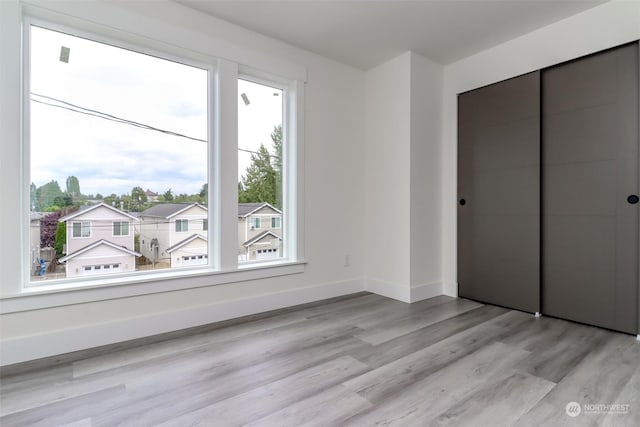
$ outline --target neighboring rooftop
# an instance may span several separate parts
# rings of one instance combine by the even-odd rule
[[[207,211],[207,208],[197,203],[161,203],[151,207],[140,213],[140,216],[165,218],[169,218],[182,211],[192,206],[199,206]]]

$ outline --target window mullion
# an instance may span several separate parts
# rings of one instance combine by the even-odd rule
[[[238,162],[237,143],[238,128],[237,101],[237,90],[238,68],[237,63],[221,59],[218,63],[216,91],[215,123],[214,156],[210,163],[214,165],[214,216],[214,246],[218,261],[217,267],[223,270],[233,269],[237,268],[238,259],[237,250],[238,238],[237,213],[237,166]]]

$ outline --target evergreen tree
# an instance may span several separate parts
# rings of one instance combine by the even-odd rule
[[[63,193],[57,181],[52,179],[51,181],[38,188],[36,191],[36,196],[38,205],[41,210],[46,211],[47,208],[55,204],[54,201],[57,197],[63,198]]]
[[[265,146],[261,145],[257,153],[251,154],[251,164],[246,171],[238,185],[238,199],[240,203],[263,202],[267,202],[278,208],[282,208],[282,126],[275,126],[271,136],[274,154],[269,153]]]
[[[239,202],[243,203],[254,202],[267,202],[271,204],[276,204],[276,174],[271,161],[271,155],[262,143],[257,153],[251,155],[252,164],[247,168],[246,173],[242,178],[241,183],[241,189],[239,193]]]
[[[282,163],[283,159],[282,146],[282,126],[280,125],[274,127],[273,133],[272,131],[271,137],[273,144],[274,153],[273,158],[273,166],[275,173],[275,207],[282,210]]]
[[[79,181],[77,177],[73,176],[68,176],[66,180],[66,190],[67,194],[71,196],[74,199],[78,199],[81,195]]]
[[[58,256],[60,258],[63,254],[64,247],[66,243],[66,222],[58,222],[56,231],[55,236],[55,240],[54,247]]]

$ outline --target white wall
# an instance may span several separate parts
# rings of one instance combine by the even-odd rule
[[[364,194],[366,202],[359,216],[365,226],[366,266],[367,288],[388,296],[403,300],[408,299],[410,279],[410,94],[411,53],[408,52],[368,71],[365,77],[365,137],[366,141],[364,155],[366,162]]]
[[[457,295],[456,268],[457,152],[457,94],[469,90],[618,45],[635,40],[640,39],[640,2],[632,1],[613,1],[586,11],[449,65],[445,69],[443,103],[443,141],[442,164],[443,178],[442,207],[442,240],[444,292],[448,295]]]
[[[187,327],[362,290],[364,269],[364,225],[362,221],[364,201],[364,72],[195,12],[176,4],[163,2],[120,2],[110,6],[118,9],[123,25],[133,21],[142,34],[160,30],[179,41],[183,39],[185,29],[201,36],[203,46],[217,43],[221,48],[262,61],[277,69],[280,61],[288,61],[306,67],[307,79],[305,90],[305,214],[305,255],[308,262],[303,273],[278,277],[117,299],[64,305],[64,296],[55,296],[62,306],[0,315],[0,364],[8,364]],[[19,64],[18,36],[10,31],[0,36],[0,46],[4,55],[0,67],[0,109],[2,151],[0,173],[0,217],[4,223],[18,224],[22,221],[20,209],[21,197],[17,184],[20,180],[20,142],[12,124],[19,122],[18,111],[4,102],[6,93],[18,97],[19,70],[10,64]],[[19,227],[3,227],[0,242],[0,280],[18,286]],[[15,27],[19,17],[16,1],[0,1],[0,21],[5,32]],[[93,14],[86,2],[79,2],[69,9],[73,13]],[[68,7],[68,3],[49,2],[48,8]],[[350,266],[344,267],[344,255],[350,255]],[[99,23],[102,18],[97,15],[92,18]]]
[[[441,137],[442,121],[441,106],[443,83],[443,67],[417,54],[411,53],[411,148],[410,159],[411,175],[410,179],[411,191],[411,248],[411,274],[412,300],[422,299],[422,295],[431,296],[442,292],[441,250],[441,185]]]
[[[366,259],[365,272],[367,289],[402,301],[411,302],[441,294],[442,290],[440,244],[441,185],[440,172],[441,110],[443,67],[415,53],[408,52],[367,72],[365,78],[366,185],[365,224]]]

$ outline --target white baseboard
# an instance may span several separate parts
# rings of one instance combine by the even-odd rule
[[[365,290],[376,294],[408,303],[411,303],[411,293],[409,287],[379,280],[367,278],[365,281]]]
[[[61,330],[38,335],[19,337],[3,340],[0,349],[0,366],[8,365],[67,353],[183,329],[244,316],[364,291],[364,280],[359,278],[351,280],[324,284],[246,298],[193,307],[176,311],[158,313],[134,318],[118,319],[108,322]]]
[[[437,296],[443,295],[443,286],[442,282],[436,282],[432,283],[415,286],[410,288],[410,300],[412,303]]]
[[[453,297],[457,297],[458,295],[458,285],[457,281],[446,281],[444,282],[443,283],[443,294],[449,296]]]
[[[441,282],[437,282],[410,287],[391,283],[375,279],[365,279],[365,290],[376,294],[408,303],[411,303],[441,295],[443,294],[443,286]]]

